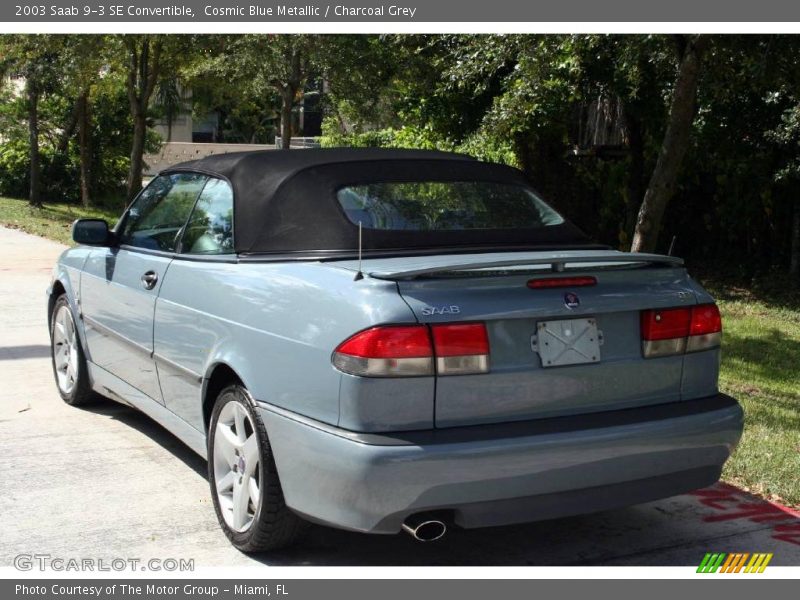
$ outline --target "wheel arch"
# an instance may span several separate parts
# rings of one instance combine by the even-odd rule
[[[247,387],[243,379],[235,369],[231,367],[228,363],[219,361],[213,364],[209,367],[203,381],[201,399],[202,397],[202,409],[204,428],[207,436],[212,412],[215,400],[220,391],[228,385],[237,384]]]
[[[52,326],[52,319],[56,301],[62,294],[66,294],[66,288],[62,282],[58,279],[53,281],[53,282],[49,290],[47,312],[48,327]]]
[[[91,356],[86,339],[83,322],[80,310],[75,294],[72,281],[66,269],[60,268],[58,276],[53,279],[48,289],[47,308],[47,318],[48,334],[51,332],[53,313],[57,300],[61,295],[65,295],[68,305],[72,311],[80,344],[88,360],[91,360]]]

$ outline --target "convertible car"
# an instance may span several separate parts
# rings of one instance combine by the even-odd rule
[[[100,220],[77,220],[72,229],[77,245],[59,258],[47,293],[53,368],[59,393],[68,404],[81,405],[100,395],[142,410],[206,459],[211,493],[220,525],[231,542],[243,552],[277,548],[293,542],[308,521],[361,532],[393,534],[404,530],[424,542],[441,537],[449,526],[469,528],[518,523],[591,512],[654,500],[713,484],[740,437],[744,414],[735,400],[717,391],[721,321],[717,305],[674,256],[622,253],[594,243],[537,195],[519,170],[452,154],[420,151],[333,149],[234,153],[183,163],[158,174],[136,197],[113,229]]]

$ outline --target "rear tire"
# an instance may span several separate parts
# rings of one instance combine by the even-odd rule
[[[240,385],[230,385],[219,392],[210,420],[208,442],[208,477],[216,515],[225,534],[235,547],[244,552],[255,552],[279,549],[293,543],[303,531],[305,523],[286,506],[278,474],[264,424],[255,409],[255,403],[248,391]]]
[[[59,394],[66,403],[72,406],[80,406],[96,401],[98,397],[91,388],[87,366],[73,314],[66,295],[62,294],[57,298],[51,315],[50,324],[51,350],[51,362],[56,383]]]

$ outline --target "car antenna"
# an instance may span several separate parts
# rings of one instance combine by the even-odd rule
[[[360,220],[358,223],[358,270],[355,276],[354,281],[358,281],[364,278],[362,270],[362,223]]]
[[[667,255],[668,256],[672,256],[673,254],[674,249],[676,241],[676,235],[673,235],[669,248]]]

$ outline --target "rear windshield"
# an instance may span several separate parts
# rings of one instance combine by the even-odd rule
[[[564,223],[563,219],[531,190],[519,185],[486,181],[421,181],[417,182],[383,182],[343,187],[337,193],[337,200],[350,221],[365,228],[383,230],[440,231],[491,229],[537,229]]]

